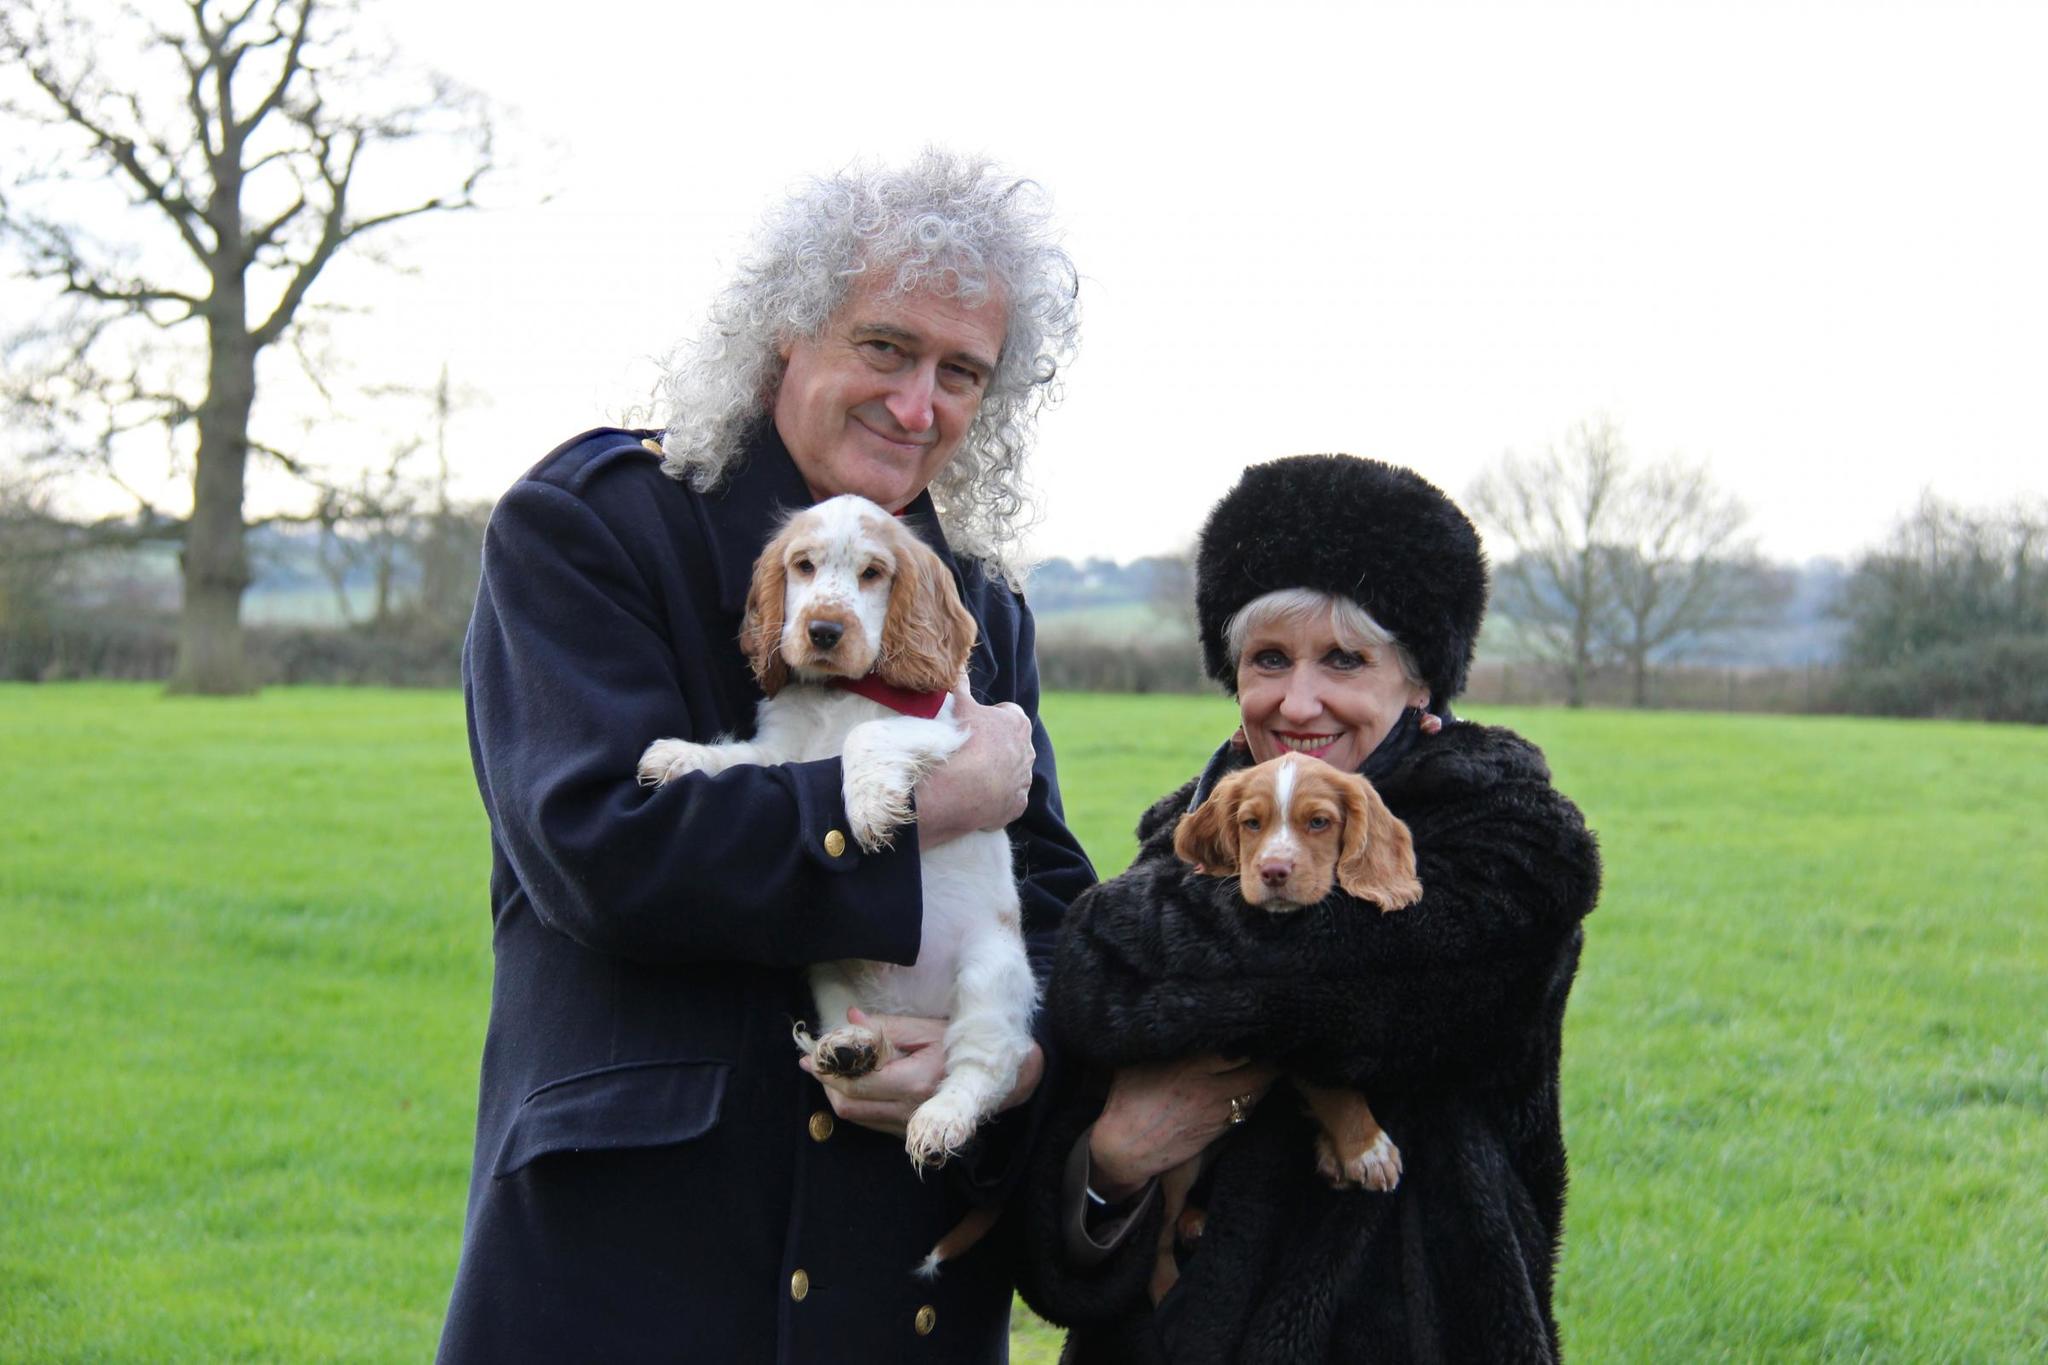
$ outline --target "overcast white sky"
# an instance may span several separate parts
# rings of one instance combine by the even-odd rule
[[[1848,554],[1876,540],[1923,487],[1978,505],[2048,491],[2048,5],[1931,4],[1012,6],[706,5],[599,0],[537,11],[415,0],[386,19],[407,54],[478,87],[512,111],[500,130],[520,167],[491,191],[499,210],[419,227],[406,244],[418,273],[337,275],[366,313],[345,336],[364,364],[429,379],[444,361],[479,400],[454,429],[464,491],[491,496],[556,442],[646,399],[656,356],[691,331],[766,202],[799,177],[861,157],[902,158],[927,141],[985,152],[1050,189],[1084,278],[1084,346],[1036,454],[1040,554],[1132,556],[1180,547],[1243,463],[1306,450],[1346,450],[1409,463],[1456,494],[1502,450],[1537,450],[1595,411],[1613,415],[1636,453],[1699,456],[1748,499],[1769,554]]]

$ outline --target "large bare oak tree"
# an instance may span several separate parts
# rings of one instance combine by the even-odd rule
[[[118,475],[116,451],[145,428],[163,429],[180,470],[190,462],[191,507],[167,517],[130,483],[145,523],[169,525],[182,541],[183,606],[174,689],[208,694],[247,691],[239,608],[249,580],[244,496],[252,454],[297,471],[294,452],[251,435],[267,353],[308,350],[295,344],[321,273],[344,251],[389,226],[427,214],[473,207],[478,180],[492,167],[491,122],[480,100],[432,74],[410,75],[360,36],[355,9],[341,0],[157,0],[131,5],[0,0],[0,113],[30,133],[0,188],[0,232],[53,305],[10,342],[6,399],[17,442],[29,431],[37,453]]]

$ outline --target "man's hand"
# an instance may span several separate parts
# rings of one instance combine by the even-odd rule
[[[874,1030],[883,1036],[892,1055],[886,1064],[860,1078],[819,1077],[837,1118],[902,1138],[910,1115],[935,1092],[945,1073],[943,1038],[947,1020],[888,1015],[871,1016],[858,1009],[849,1010],[848,1023]],[[817,1075],[810,1056],[797,1061],[802,1070]]]
[[[999,830],[1023,815],[1027,805],[1035,755],[1029,718],[1013,702],[985,708],[974,701],[964,686],[954,692],[955,720],[967,734],[966,742],[920,782],[915,790],[920,848],[930,849],[975,830]]]
[[[1122,1068],[1115,1073],[1104,1109],[1090,1136],[1091,1187],[1111,1202],[1132,1194],[1149,1179],[1175,1167],[1199,1153],[1231,1125],[1233,1113],[1256,1105],[1280,1073],[1268,1065],[1204,1054],[1157,1065]]]
[[[945,1074],[943,1039],[949,1020],[895,1015],[869,1015],[857,1008],[850,1010],[848,1022],[874,1030],[885,1038],[894,1055],[887,1064],[858,1079],[819,1077],[837,1118],[898,1137],[904,1137],[910,1115],[935,1093]],[[1042,1079],[1044,1062],[1041,1049],[1034,1043],[1022,1066],[1017,1082],[998,1107],[998,1112],[1014,1108],[1030,1098]],[[809,1074],[816,1074],[810,1058],[800,1057],[797,1065]]]

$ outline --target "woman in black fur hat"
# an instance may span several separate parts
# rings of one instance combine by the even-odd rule
[[[1076,900],[1065,922],[1048,1004],[1065,1075],[1012,1234],[1024,1238],[1021,1290],[1038,1312],[1071,1328],[1064,1360],[1080,1362],[1555,1361],[1559,1349],[1551,1298],[1566,1186],[1557,1085],[1563,1012],[1600,875],[1595,841],[1532,745],[1506,730],[1455,720],[1448,705],[1465,683],[1487,596],[1486,562],[1473,526],[1447,497],[1413,472],[1375,461],[1325,454],[1253,466],[1213,511],[1199,543],[1196,600],[1207,671],[1238,697],[1244,726],[1197,777],[1145,813],[1131,869]],[[1353,902],[1341,891],[1294,915],[1272,916],[1245,906],[1235,878],[1200,874],[1173,854],[1174,827],[1222,775],[1292,749],[1365,774],[1413,834],[1423,899],[1392,915]],[[1394,1191],[1334,1190],[1316,1170],[1313,1123],[1280,1074],[1359,1090],[1400,1148],[1406,1169]],[[1179,1279],[1155,1307],[1148,1289],[1162,1217],[1158,1175],[1214,1145],[1196,1200],[1207,1226],[1179,1255]]]

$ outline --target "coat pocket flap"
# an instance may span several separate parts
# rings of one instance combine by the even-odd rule
[[[508,1177],[543,1155],[565,1152],[639,1148],[678,1144],[701,1136],[717,1122],[730,1067],[726,1062],[662,1061],[617,1065],[550,1083],[527,1096],[513,1116],[493,1169],[494,1178]]]

